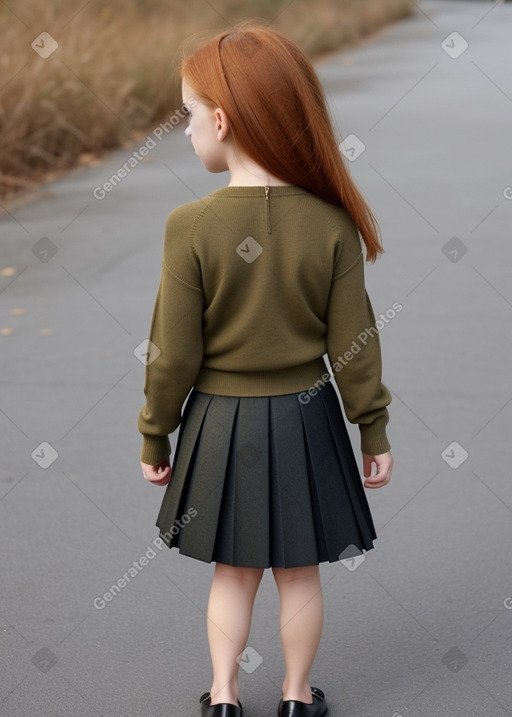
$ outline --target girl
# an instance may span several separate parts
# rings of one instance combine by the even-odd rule
[[[231,173],[229,185],[171,211],[166,223],[161,277],[150,330],[150,348],[144,388],[146,402],[137,419],[143,438],[141,461],[144,477],[156,485],[167,485],[156,524],[166,544],[193,558],[216,565],[208,604],[208,638],[213,670],[212,688],[200,698],[201,717],[242,717],[237,671],[249,634],[254,599],[265,568],[272,568],[280,599],[280,629],[286,669],[278,711],[281,717],[317,717],[328,712],[323,691],[310,685],[310,673],[322,632],[324,606],[318,564],[350,558],[372,548],[376,533],[331,375],[336,379],[348,421],[359,424],[365,488],[378,488],[389,483],[393,461],[386,432],[391,394],[381,381],[381,355],[374,314],[364,285],[364,258],[373,262],[382,251],[373,215],[349,177],[339,152],[321,86],[310,61],[294,42],[269,26],[251,20],[204,42],[183,58],[181,69],[183,102],[191,117],[185,133],[207,171]],[[181,423],[171,477],[169,436]]]

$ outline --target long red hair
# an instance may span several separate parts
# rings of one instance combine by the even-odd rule
[[[294,42],[279,31],[250,20],[241,23],[202,42],[191,51],[185,47],[182,52],[180,74],[194,90],[199,98],[208,105],[222,108],[228,116],[236,145],[266,171],[288,183],[300,186],[331,203],[343,205],[352,217],[366,246],[366,261],[373,261],[384,251],[379,239],[377,221],[349,174],[335,137],[323,90],[309,58]]]

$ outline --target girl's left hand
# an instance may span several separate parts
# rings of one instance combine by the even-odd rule
[[[365,478],[364,485],[367,488],[378,488],[388,484],[391,478],[391,473],[394,463],[391,453],[387,453],[376,455],[370,455],[363,453],[363,469]],[[372,474],[372,467],[374,463],[376,466],[376,472]]]
[[[144,478],[155,485],[162,486],[168,484],[171,476],[171,470],[169,459],[167,459],[152,466],[141,462],[141,465]]]

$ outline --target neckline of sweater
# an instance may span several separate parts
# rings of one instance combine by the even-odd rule
[[[228,185],[212,192],[210,196],[266,196],[267,189],[269,196],[277,196],[310,193],[306,189],[297,185]]]

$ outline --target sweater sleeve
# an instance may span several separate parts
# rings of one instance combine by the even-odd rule
[[[176,210],[168,216],[166,225],[161,277],[150,326],[149,339],[156,346],[151,348],[145,371],[144,393],[147,401],[138,414],[138,430],[144,436],[140,460],[145,463],[153,465],[168,458],[171,451],[169,436],[180,424],[183,404],[199,373],[203,356],[202,316],[203,302],[200,267],[189,240],[190,224],[183,221],[182,213]],[[157,356],[152,361],[151,353]]]
[[[327,312],[327,353],[342,400],[347,418],[350,422],[359,425],[362,452],[371,455],[378,455],[390,450],[385,428],[389,419],[387,408],[391,401],[391,393],[381,381],[382,364],[380,343],[374,313],[364,284],[364,258],[358,231],[354,223],[350,221],[343,236],[342,247],[335,265]]]

